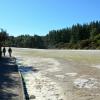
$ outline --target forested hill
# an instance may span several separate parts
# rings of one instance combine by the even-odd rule
[[[57,30],[53,30],[49,32],[46,36],[40,36],[36,35],[32,36],[28,35],[21,35],[16,37],[12,36],[9,36],[8,41],[7,39],[5,45],[10,46],[18,47],[33,48],[57,48],[62,49],[60,48],[69,49],[100,49],[100,21],[95,21],[87,24],[80,25],[82,24],[73,25],[72,27],[70,27],[66,28]]]

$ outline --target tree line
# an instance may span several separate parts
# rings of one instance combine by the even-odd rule
[[[50,48],[57,49],[55,48],[60,49],[64,49],[62,48],[67,49],[100,49],[100,21],[95,21],[85,24],[80,25],[82,24],[71,25],[73,26],[71,27],[69,27],[57,30],[53,30],[49,31],[49,33],[47,35],[43,36],[36,35],[32,36],[28,35],[21,35],[16,37],[12,36],[7,36],[9,37],[5,40],[4,45],[7,46],[19,47],[28,48],[33,48],[46,49]],[[1,36],[1,32],[0,34]]]

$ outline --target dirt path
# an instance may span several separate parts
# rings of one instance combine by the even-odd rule
[[[19,76],[17,65],[15,64],[15,60],[12,58],[3,58],[1,59],[0,60],[0,100],[23,100],[23,94],[21,84],[20,74]]]

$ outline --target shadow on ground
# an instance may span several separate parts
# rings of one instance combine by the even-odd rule
[[[27,72],[33,71],[34,73],[40,71],[32,66],[20,66],[19,69],[21,73],[29,73]]]
[[[17,65],[16,66],[14,58],[10,58],[4,57],[6,58],[0,58],[0,100],[18,100],[13,98],[15,98],[19,95],[18,94],[13,92],[13,90],[14,88],[12,87],[15,87],[18,88],[16,87],[18,82],[14,79],[12,78],[11,74],[14,73],[18,72]]]

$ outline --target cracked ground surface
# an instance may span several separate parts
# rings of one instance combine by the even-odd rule
[[[27,90],[29,94],[30,99],[33,100],[43,100],[100,100],[100,51],[98,50],[46,50],[40,49],[42,50],[36,49],[31,49],[13,48],[13,55],[16,56],[18,65],[19,65],[19,68],[23,74],[24,77],[26,81]]]

